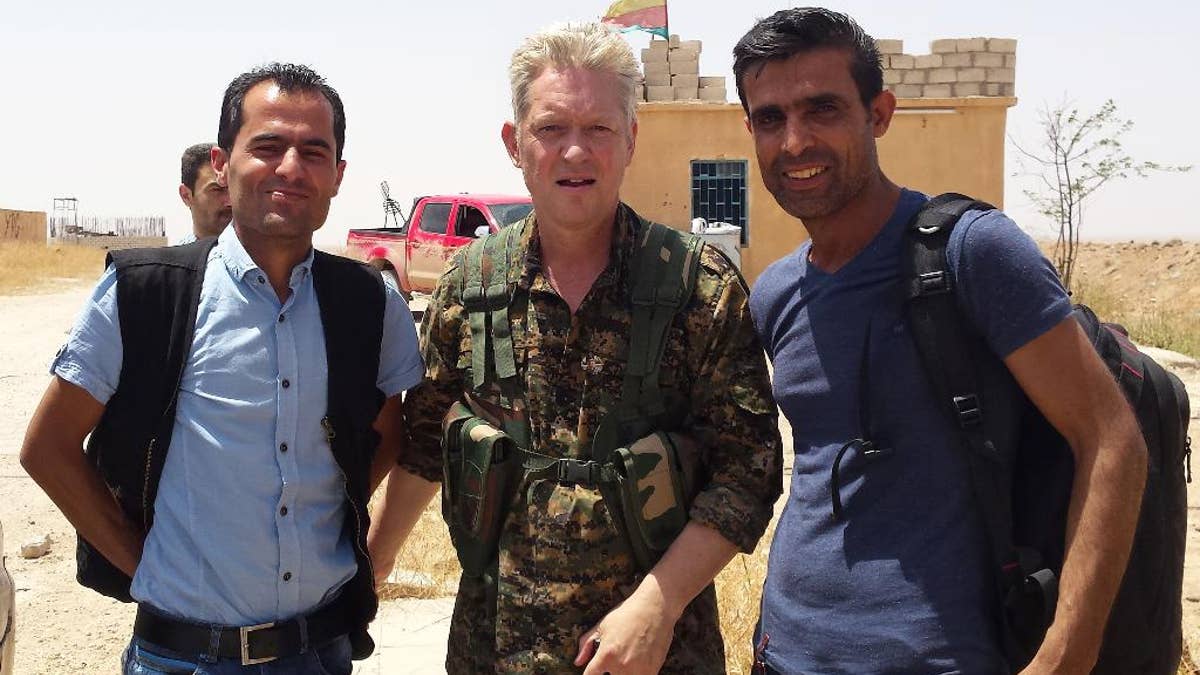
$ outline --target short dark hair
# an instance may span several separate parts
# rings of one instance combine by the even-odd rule
[[[268,81],[275,83],[285,92],[316,92],[325,97],[332,107],[336,158],[339,162],[342,158],[345,136],[345,116],[342,102],[336,90],[326,83],[324,78],[307,66],[274,62],[251,70],[238,76],[228,85],[223,98],[217,143],[227,154],[232,151],[233,143],[243,124],[243,106],[246,93],[257,84]]]
[[[822,8],[802,7],[783,10],[757,22],[739,41],[733,49],[735,83],[743,108],[749,113],[743,85],[744,75],[753,68],[759,69],[769,61],[788,59],[796,54],[822,48],[847,49],[851,55],[850,69],[863,103],[867,107],[884,88],[880,55],[874,39],[869,35],[848,15]]]
[[[203,166],[209,165],[211,160],[211,149],[216,145],[213,143],[201,143],[188,147],[183,153],[181,159],[181,183],[194,191],[200,170]]]

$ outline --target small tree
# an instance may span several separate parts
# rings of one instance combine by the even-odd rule
[[[1023,190],[1040,212],[1058,225],[1058,235],[1053,255],[1053,261],[1066,288],[1070,291],[1080,237],[1084,200],[1109,181],[1134,175],[1144,177],[1154,172],[1182,172],[1190,170],[1191,166],[1163,165],[1155,162],[1135,160],[1127,154],[1121,142],[1122,136],[1132,128],[1134,122],[1118,117],[1116,103],[1109,99],[1095,112],[1088,114],[1065,102],[1054,108],[1043,107],[1039,120],[1045,143],[1036,151],[1027,150],[1013,140],[1013,144],[1022,156],[1022,169],[1029,161],[1036,166],[1024,172],[1037,178],[1041,184],[1038,188]]]

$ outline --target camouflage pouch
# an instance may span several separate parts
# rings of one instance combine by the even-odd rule
[[[657,431],[614,451],[610,459],[617,470],[617,495],[627,540],[640,567],[646,571],[650,570],[687,524],[689,506],[694,493],[696,459],[694,441],[681,434]]]
[[[442,446],[443,450],[443,515],[465,574],[477,578],[482,577],[495,557],[511,490],[521,471],[520,456],[514,441],[505,433],[474,413],[467,405],[459,402],[452,405],[443,420]]]

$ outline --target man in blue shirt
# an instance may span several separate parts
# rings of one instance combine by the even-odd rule
[[[793,428],[796,455],[790,493],[772,543],[756,646],[767,673],[1009,673],[1000,642],[986,537],[974,514],[966,462],[956,430],[933,397],[904,318],[901,259],[903,229],[927,198],[890,182],[879,167],[875,140],[886,133],[896,106],[893,94],[883,90],[879,56],[872,38],[844,14],[803,7],[780,12],[757,23],[735,47],[735,77],[764,182],[782,208],[802,222],[812,239],[765,270],[752,292],[751,307],[760,336],[774,363],[774,395]],[[1087,673],[1096,659],[1108,612],[1127,560],[1145,476],[1145,449],[1130,410],[1079,326],[1069,316],[1069,299],[1034,243],[999,211],[971,211],[956,226],[946,252],[963,312],[1035,404],[1071,444],[1077,468],[1071,499],[1066,556],[1055,620],[1027,673]],[[854,438],[874,439],[893,451],[876,462],[851,452],[842,460],[836,486],[831,475],[840,449]],[[842,501],[841,518],[832,512],[834,490]]]
[[[423,372],[412,318],[397,289],[358,264],[312,250],[312,233],[322,225],[342,179],[345,118],[339,96],[319,75],[302,66],[272,64],[238,76],[226,90],[212,163],[219,184],[230,191],[234,223],[215,240],[163,251],[208,250],[187,354],[182,367],[165,461],[153,440],[143,455],[111,443],[101,449],[121,457],[116,465],[89,450],[100,470],[79,450],[86,435],[121,438],[110,417],[130,396],[121,384],[147,355],[128,348],[143,329],[123,330],[122,314],[140,309],[117,304],[137,278],[131,264],[109,266],[52,367],[53,379],[29,427],[21,456],[23,466],[63,511],[87,544],[133,581],[127,593],[140,604],[133,639],[123,658],[126,673],[175,672],[259,672],[258,662],[278,673],[350,673],[351,636],[360,655],[359,631],[373,616],[376,602],[366,544],[366,498],[394,463],[398,450],[402,392],[420,382]],[[350,318],[359,325],[327,325],[329,280],[338,269],[338,279],[363,279],[378,292],[378,312]],[[129,495],[111,487],[112,475],[145,462],[149,499],[152,526],[124,504]],[[348,333],[375,334],[377,353],[346,354],[334,347]],[[376,402],[363,422],[346,412],[341,396]],[[366,363],[367,379],[350,377],[359,363]],[[81,580],[100,560],[79,567]]]

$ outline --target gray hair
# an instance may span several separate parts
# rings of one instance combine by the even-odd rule
[[[628,44],[615,30],[598,22],[560,24],[544,29],[525,39],[513,54],[509,70],[514,121],[518,123],[527,115],[530,105],[528,94],[531,83],[547,69],[577,68],[610,73],[617,76],[619,92],[626,103],[627,119],[634,120],[636,104],[635,88],[641,76],[638,64]]]

